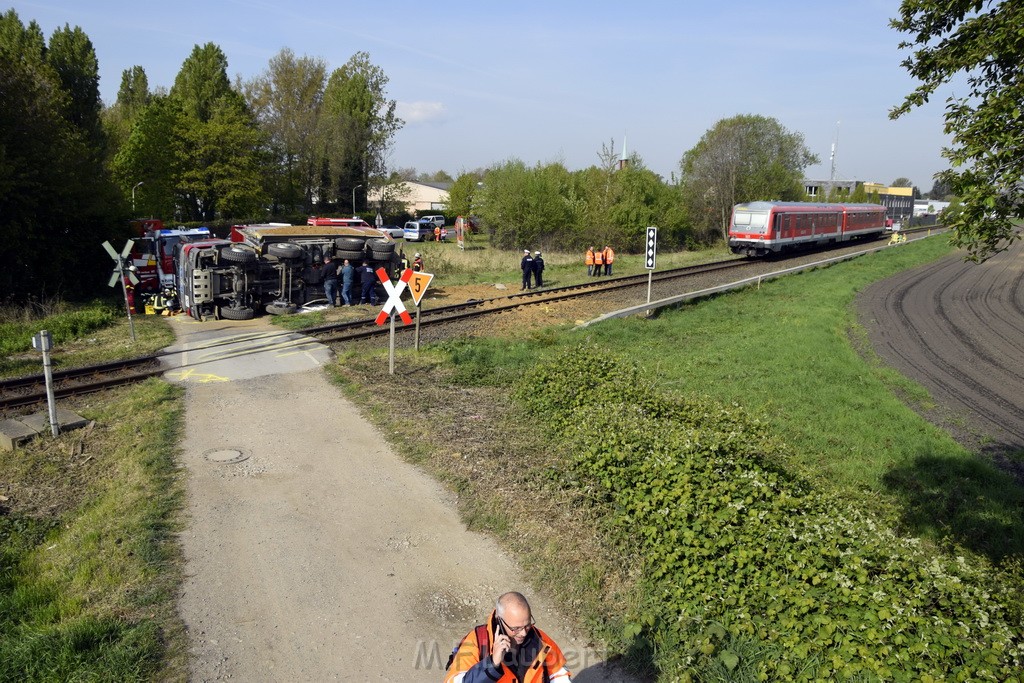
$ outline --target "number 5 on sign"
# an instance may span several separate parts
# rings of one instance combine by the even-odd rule
[[[414,302],[416,306],[420,305],[423,296],[434,276],[433,274],[422,272],[414,272],[409,280],[408,285]]]
[[[416,311],[414,341],[414,347],[418,352],[419,346],[420,303],[425,292],[434,276],[433,274],[422,272],[414,272],[408,282],[408,286],[416,307]]]

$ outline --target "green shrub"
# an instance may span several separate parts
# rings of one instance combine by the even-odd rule
[[[23,317],[15,319],[8,315],[0,325],[0,354],[6,355],[25,352],[31,350],[31,338],[41,330],[46,329],[51,333],[55,345],[76,339],[113,324],[119,319],[119,315],[110,306],[103,304],[94,304],[85,308],[61,312],[39,318]]]
[[[649,644],[664,679],[722,680],[723,671],[757,680],[1016,680],[1024,660],[1020,618],[1001,589],[1000,575],[984,562],[944,556],[902,537],[813,487],[787,467],[786,449],[740,409],[703,400],[652,393],[638,370],[610,355],[582,345],[527,373],[515,394],[528,412],[545,421],[573,452],[563,479],[579,488],[580,498],[603,514],[608,541],[629,557],[643,558],[634,613],[627,616],[623,649],[642,639]]]

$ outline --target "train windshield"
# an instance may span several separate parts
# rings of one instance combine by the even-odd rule
[[[744,212],[736,211],[734,218],[734,225],[736,229],[742,232],[752,232],[763,233],[768,223],[768,212]]]

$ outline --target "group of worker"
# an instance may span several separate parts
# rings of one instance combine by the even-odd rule
[[[360,266],[354,266],[349,259],[344,259],[340,265],[329,256],[324,256],[321,274],[325,295],[330,307],[335,307],[340,292],[341,304],[347,306],[357,305],[354,290],[356,282],[360,283],[360,299],[358,303],[376,305],[377,299],[375,290],[378,279],[374,267],[365,259]]]
[[[532,257],[529,249],[524,249],[524,254],[521,260],[522,282],[521,291],[543,287],[543,273],[545,265],[540,251],[534,251]]]
[[[585,261],[588,276],[598,276],[602,275],[602,269],[605,276],[611,276],[615,255],[614,251],[610,246],[606,246],[602,249],[596,249],[592,246],[587,249],[585,256]]]

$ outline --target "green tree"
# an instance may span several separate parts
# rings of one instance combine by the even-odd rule
[[[324,95],[324,127],[329,144],[327,150],[330,178],[335,199],[340,204],[345,203],[345,196],[361,185],[363,201],[370,187],[381,187],[387,178],[386,161],[394,136],[404,123],[395,113],[396,102],[387,98],[386,87],[389,80],[381,68],[372,64],[368,52],[357,52],[342,67],[331,73]]]
[[[946,0],[902,0],[899,16],[891,21],[892,27],[908,36],[898,47],[913,51],[901,64],[920,83],[902,102],[891,110],[890,117],[895,119],[928,102],[938,89],[959,74],[966,74],[967,94],[946,98],[945,132],[953,137],[951,146],[942,150],[952,167],[937,175],[961,201],[960,211],[947,220],[953,231],[952,243],[967,249],[969,260],[981,261],[1004,249],[1021,236],[1012,222],[1024,217],[1024,116],[1020,113],[1024,96],[1024,72],[1021,68],[1021,27],[1024,23],[1024,5],[1016,1]]]
[[[59,29],[51,36],[46,55],[46,60],[54,70],[63,89],[69,97],[66,115],[69,121],[82,132],[85,141],[99,152],[103,143],[102,128],[100,122],[101,103],[99,93],[99,72],[98,61],[92,43],[81,28],[65,25],[64,29]]]
[[[305,56],[298,58],[286,47],[269,61],[267,70],[245,86],[246,98],[262,128],[268,135],[277,173],[271,175],[269,190],[275,205],[282,205],[291,211],[299,207],[307,213],[313,211],[314,200],[322,202],[325,198],[320,175],[325,162],[326,143],[321,118],[327,67],[325,60]]]
[[[892,187],[913,187],[913,184],[911,180],[905,177],[898,177],[889,185]]]
[[[477,193],[480,189],[483,177],[482,173],[462,172],[454,181],[449,190],[448,212],[455,215],[469,216],[473,214]]]
[[[491,235],[493,244],[505,248],[542,247],[546,249],[561,246],[560,236],[567,225],[571,225],[572,214],[564,197],[568,195],[571,179],[569,172],[560,163],[529,168],[520,160],[510,160],[490,170],[487,174],[484,187],[476,194],[480,204],[478,212]]]
[[[176,77],[170,93],[181,105],[184,112],[200,122],[205,122],[210,119],[221,98],[238,96],[232,89],[227,74],[228,61],[222,50],[214,43],[208,43],[203,46],[196,45],[190,55],[183,63]]]
[[[92,294],[100,280],[96,269],[104,264],[96,258],[96,251],[112,223],[117,224],[121,204],[101,164],[96,142],[88,130],[90,109],[98,100],[87,84],[73,92],[65,88],[65,81],[75,87],[81,84],[73,74],[86,75],[89,71],[90,42],[79,29],[58,30],[54,50],[46,47],[35,21],[24,27],[14,11],[0,15],[0,240],[4,245],[0,259],[0,297],[68,291],[74,295]]]
[[[156,96],[151,98],[149,105],[138,114],[128,137],[115,156],[112,163],[113,172],[119,185],[130,193],[132,187],[141,181],[136,198],[136,214],[168,218],[177,217],[178,199],[177,190],[178,180],[183,170],[183,162],[179,155],[185,147],[183,136],[188,128],[186,116],[178,101],[166,96]]]
[[[930,199],[944,201],[951,196],[951,191],[948,183],[940,178],[937,178],[933,183],[933,185],[931,189],[925,196]]]
[[[692,219],[698,227],[712,234],[717,230],[726,237],[732,207],[738,203],[759,200],[798,200],[803,194],[801,182],[804,168],[819,161],[807,148],[802,134],[789,131],[773,118],[755,115],[740,115],[717,122],[690,151],[685,153],[680,163],[684,197]]]
[[[638,252],[643,249],[646,238],[646,227],[659,226],[659,241],[664,245],[678,246],[686,243],[688,234],[679,188],[665,184],[658,175],[643,167],[638,158],[634,158],[628,165],[615,173],[614,182],[617,187],[616,200],[609,211],[613,230],[597,236],[600,243],[612,245],[622,251]]]
[[[181,171],[177,184],[179,190],[193,208],[193,217],[202,220],[243,217],[255,214],[266,201],[262,186],[262,160],[258,152],[263,142],[263,136],[246,108],[233,98],[222,98],[216,102],[207,122],[186,127],[181,139],[183,143],[178,155]]]
[[[136,65],[122,72],[122,79],[117,98],[114,104],[102,110],[101,118],[107,141],[107,162],[110,167],[116,155],[131,133],[132,127],[139,116],[147,107],[151,98],[148,85],[148,79],[144,70],[141,66]]]

